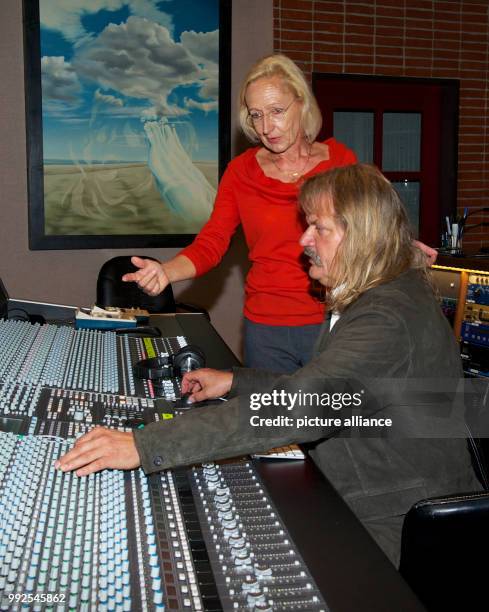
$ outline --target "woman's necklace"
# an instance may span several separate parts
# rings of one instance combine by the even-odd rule
[[[278,171],[287,176],[295,182],[303,175],[306,168],[309,162],[312,148],[312,144],[310,144],[308,150],[306,160],[300,170],[291,172],[283,169],[279,166],[275,158],[273,152],[270,159],[277,169]]]

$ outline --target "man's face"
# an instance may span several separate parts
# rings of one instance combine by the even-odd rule
[[[322,202],[317,214],[309,214],[306,218],[308,224],[308,228],[300,239],[300,243],[305,253],[310,259],[311,266],[309,270],[310,277],[318,281],[325,286],[332,286],[335,281],[331,267],[333,259],[336,253],[337,249],[343,238],[344,232],[343,228],[336,218],[332,204],[329,198]]]

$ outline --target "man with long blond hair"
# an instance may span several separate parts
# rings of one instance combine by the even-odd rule
[[[185,374],[183,388],[195,402],[230,393],[227,404],[203,407],[175,420],[156,423],[129,434],[97,428],[76,442],[75,448],[62,459],[58,467],[84,475],[103,468],[133,468],[140,465],[149,473],[176,466],[256,452],[292,442],[316,442],[312,458],[358,516],[394,564],[399,560],[402,519],[413,503],[430,496],[480,488],[473,471],[464,437],[441,436],[430,420],[429,436],[415,427],[428,416],[424,396],[419,404],[411,405],[419,381],[457,381],[462,375],[458,348],[429,283],[424,255],[414,246],[406,212],[394,188],[374,166],[358,164],[339,168],[311,177],[301,188],[300,201],[308,226],[300,242],[310,260],[309,274],[326,288],[331,315],[326,318],[311,362],[296,373],[280,376],[263,370],[235,369],[232,373],[203,369]],[[352,407],[358,408],[356,427],[347,426],[344,414],[352,415]],[[361,420],[377,424],[374,430],[360,429]],[[394,422],[395,435],[388,435],[388,419]],[[341,397],[339,407],[322,400]],[[304,401],[305,396],[319,398],[315,405]],[[443,407],[434,401],[438,418]]]

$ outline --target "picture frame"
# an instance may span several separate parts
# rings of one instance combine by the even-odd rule
[[[92,10],[64,0],[23,0],[25,67],[29,250],[177,247],[189,244],[210,215],[217,185],[230,156],[230,70],[231,0],[182,0],[168,2],[123,0],[91,3]]]

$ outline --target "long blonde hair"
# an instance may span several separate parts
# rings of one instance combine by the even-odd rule
[[[396,190],[374,165],[356,164],[333,169],[309,178],[301,187],[299,201],[305,214],[320,215],[329,200],[332,204],[337,218],[345,232],[332,263],[334,286],[330,293],[329,304],[332,309],[340,312],[367,290],[391,280],[410,268],[420,269],[428,281],[426,256],[413,245],[413,235],[404,206]]]
[[[275,54],[264,57],[253,65],[244,79],[239,94],[239,119],[242,130],[251,142],[257,143],[260,139],[253,127],[247,123],[248,111],[245,98],[247,87],[253,82],[261,78],[268,78],[279,77],[283,83],[284,87],[288,88],[296,98],[302,101],[301,127],[308,142],[312,143],[316,139],[322,124],[322,117],[317,102],[303,73],[293,61],[283,54]]]

